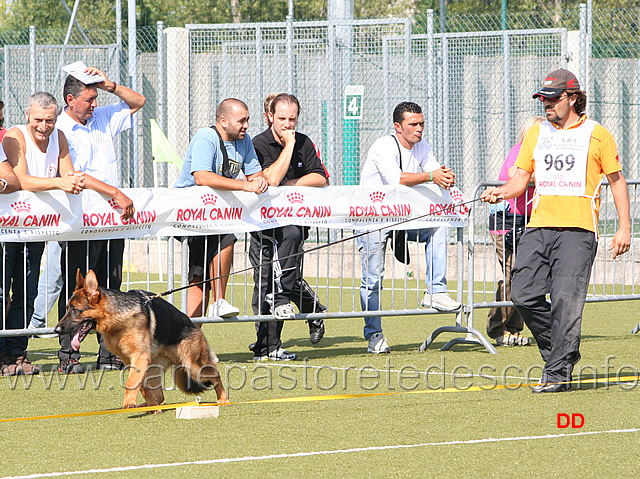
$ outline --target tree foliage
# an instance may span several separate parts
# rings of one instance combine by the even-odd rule
[[[136,0],[136,18],[139,27],[155,25],[160,19],[167,26],[181,26],[192,23],[268,22],[285,20],[288,10],[288,0]],[[7,31],[25,30],[32,24],[39,29],[64,29],[68,27],[70,17],[61,0],[0,0],[0,30]],[[436,15],[440,14],[441,0],[354,0],[354,13],[356,18],[377,18],[391,16],[421,17],[425,15],[428,9],[433,9]],[[115,0],[80,0],[77,21],[83,29],[116,29]],[[544,19],[554,14],[559,19],[564,12],[575,9],[585,0],[552,0],[544,2],[537,0],[507,0],[507,14],[514,19],[523,14],[540,14]],[[488,14],[500,17],[502,0],[445,0],[446,15]],[[299,20],[326,20],[328,0],[294,0],[294,19]],[[640,7],[640,0],[595,0],[594,7],[600,9],[609,8],[624,9]],[[127,0],[122,0],[122,17],[125,27],[127,20]],[[75,0],[65,0],[71,10]]]
[[[3,0],[3,7],[0,11],[0,24],[3,30],[18,30],[25,29],[32,25],[39,29],[51,29],[68,28],[70,17],[61,0],[11,0],[10,2]],[[91,28],[106,29],[115,28],[115,2],[111,0],[81,0],[76,19],[83,28]],[[70,11],[74,8],[74,0],[66,0]],[[126,12],[126,0],[123,0]]]

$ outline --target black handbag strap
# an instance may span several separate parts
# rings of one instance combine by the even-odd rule
[[[402,160],[402,155],[400,145],[395,135],[391,135],[395,141],[398,149],[399,154],[399,158],[400,166],[401,171],[403,171]]]
[[[220,142],[220,147],[223,157],[222,173],[224,177],[228,178],[232,178],[229,159],[225,144],[220,134],[215,125],[213,125],[209,128],[212,128],[216,132]]]
[[[397,230],[393,232],[393,236],[392,249],[393,249],[395,258],[400,262],[408,265],[410,262],[410,257],[406,234],[406,230]],[[395,141],[398,149],[400,166],[401,171],[403,171],[402,158],[402,154],[399,142],[395,135],[391,135]]]

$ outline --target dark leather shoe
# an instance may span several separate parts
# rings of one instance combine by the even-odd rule
[[[571,389],[571,383],[552,383],[550,384],[542,384],[535,386],[532,390],[533,394],[546,393],[554,393],[567,391]]]
[[[317,344],[324,336],[325,331],[324,320],[312,320],[308,322],[309,326],[310,342],[313,344]]]

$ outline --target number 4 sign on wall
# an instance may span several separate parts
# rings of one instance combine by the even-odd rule
[[[350,85],[345,88],[344,105],[344,119],[362,119],[362,102],[364,90],[364,86],[360,85]]]

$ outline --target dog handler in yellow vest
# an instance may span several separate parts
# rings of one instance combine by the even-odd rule
[[[631,234],[628,193],[615,142],[610,132],[585,114],[586,96],[574,74],[564,68],[548,73],[539,91],[532,96],[543,102],[547,121],[530,129],[525,138],[516,162],[517,172],[505,185],[486,189],[481,196],[482,201],[493,203],[519,196],[526,188],[532,173],[535,172],[536,193],[532,215],[520,242],[512,274],[512,299],[535,338],[545,364],[541,383],[532,389],[534,393],[560,392],[570,390],[574,365],[581,359],[579,351],[582,314],[592,265],[596,254],[600,186],[605,174],[610,185],[619,219],[619,227],[608,247],[614,259],[630,250]],[[550,292],[551,302],[545,299]]]

